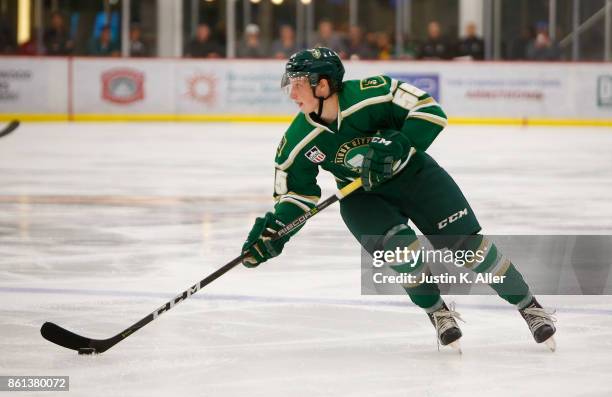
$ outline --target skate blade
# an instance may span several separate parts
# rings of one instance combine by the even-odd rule
[[[457,340],[449,344],[450,347],[458,351],[459,354],[463,354],[462,353],[461,345],[459,340]]]
[[[555,352],[556,350],[556,342],[554,338],[552,336],[545,341],[544,342],[546,345],[551,351],[551,352]]]

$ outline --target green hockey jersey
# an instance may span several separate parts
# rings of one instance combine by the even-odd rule
[[[361,164],[373,137],[378,133],[385,130],[397,130],[402,132],[409,140],[418,153],[426,150],[447,123],[446,116],[436,101],[427,93],[409,84],[384,76],[377,76],[358,80],[345,81],[338,95],[339,109],[337,119],[329,125],[314,121],[309,115],[299,113],[295,118],[281,140],[276,153],[275,180],[274,194],[276,217],[288,223],[317,204],[321,193],[316,179],[320,168],[332,173],[341,187],[359,176]]]

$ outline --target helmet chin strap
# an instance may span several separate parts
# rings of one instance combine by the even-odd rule
[[[318,101],[318,109],[316,114],[317,118],[317,119],[321,119],[321,117],[323,109],[324,102],[326,98],[322,97],[317,97]]]
[[[318,121],[323,121],[321,118],[323,110],[324,101],[330,97],[334,94],[334,92],[331,88],[331,83],[330,85],[330,92],[328,96],[327,97],[319,96],[316,95],[316,87],[312,87],[312,90],[314,97],[318,99],[318,103],[319,103],[317,112],[311,112],[311,118],[314,114],[314,119]]]

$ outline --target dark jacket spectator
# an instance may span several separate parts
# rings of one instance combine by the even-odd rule
[[[443,37],[442,37],[439,22],[433,21],[428,24],[428,39],[420,45],[418,57],[420,59],[451,59],[453,55],[451,48],[450,42]]]
[[[532,26],[526,28],[522,31],[521,36],[511,42],[508,51],[507,58],[511,60],[523,60],[527,59],[527,49],[531,41],[535,39],[536,35],[535,30]]]
[[[274,58],[281,59],[288,59],[290,56],[298,51],[298,47],[296,42],[294,29],[289,25],[282,25],[279,30],[279,38],[273,41],[271,48],[271,54]]]
[[[216,58],[223,57],[225,52],[222,46],[211,38],[211,31],[209,26],[205,24],[201,24],[197,26],[196,37],[189,42],[185,49],[185,57],[202,58]]]
[[[109,26],[104,26],[101,31],[99,39],[93,39],[90,45],[89,51],[89,55],[100,56],[120,56],[120,47],[116,42],[111,39],[111,32]]]
[[[559,60],[561,57],[561,53],[557,44],[552,41],[546,31],[541,31],[537,34],[535,39],[531,41],[527,47],[527,60],[544,61],[550,61]]]
[[[262,58],[266,57],[266,52],[264,47],[261,42],[260,37],[260,31],[259,27],[255,24],[250,24],[246,26],[243,39],[238,47],[237,52],[237,56],[241,58]]]
[[[132,25],[130,29],[130,42],[129,44],[130,56],[137,57],[145,57],[150,55],[147,47],[141,38],[141,31],[140,26],[136,25]]]
[[[477,36],[477,31],[475,23],[469,23],[466,27],[466,34],[464,38],[460,40],[457,46],[457,56],[464,57],[469,57],[475,60],[483,60],[484,56],[485,48],[483,40]]]
[[[15,38],[6,20],[0,17],[0,54],[10,54],[14,53],[15,49]]]
[[[334,27],[331,21],[327,20],[323,20],[319,22],[317,34],[313,43],[311,43],[311,47],[325,47],[329,48],[338,53],[341,58],[347,58],[347,50],[345,45],[341,36],[334,31]]]
[[[346,47],[347,55],[349,59],[371,59],[375,58],[375,52],[368,46],[364,40],[363,33],[359,26],[351,26],[349,29],[348,39],[347,40]]]
[[[70,36],[70,33],[66,26],[63,16],[58,12],[53,12],[51,19],[51,26],[45,31],[43,39],[47,56],[48,55],[57,55],[59,56],[71,54],[74,48],[74,43]]]

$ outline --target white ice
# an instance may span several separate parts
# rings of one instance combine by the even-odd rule
[[[336,205],[316,216],[302,232],[288,244],[282,256],[251,271],[240,266],[102,355],[85,357],[47,342],[39,334],[40,325],[49,320],[89,337],[106,338],[123,329],[239,254],[239,249],[255,217],[272,207],[273,155],[284,128],[282,124],[146,124],[27,124],[0,140],[0,375],[69,375],[72,396],[302,396],[607,396],[612,393],[609,378],[612,367],[612,296],[541,296],[542,303],[558,311],[557,353],[534,343],[524,322],[513,308],[495,296],[451,296],[464,319],[463,356],[446,348],[438,352],[432,326],[421,310],[411,305],[405,296],[360,296],[360,249],[343,225]],[[429,150],[460,184],[488,234],[612,234],[612,130],[603,128],[465,127],[448,127]],[[325,197],[335,191],[332,177],[320,175]]]

